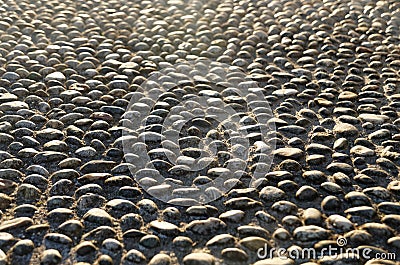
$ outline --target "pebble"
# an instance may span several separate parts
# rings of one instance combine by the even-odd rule
[[[180,249],[187,249],[192,247],[194,243],[190,238],[182,236],[179,236],[174,238],[173,243],[174,246]]]
[[[298,209],[296,205],[296,204],[293,203],[288,201],[278,201],[271,206],[271,210],[275,211],[279,213],[284,214],[296,213]]]
[[[83,220],[87,222],[95,224],[100,226],[103,225],[112,225],[112,221],[113,221],[112,217],[105,211],[101,209],[97,208],[94,208],[90,210],[83,216]]]
[[[283,228],[278,228],[278,229],[274,231],[273,235],[272,235],[275,240],[277,241],[281,240],[279,241],[286,241],[290,239],[291,237],[290,233],[285,229]]]
[[[154,248],[160,245],[160,241],[159,237],[158,237],[154,235],[147,235],[141,238],[139,243],[143,246],[147,248]]]
[[[236,1],[227,3],[177,0],[148,2],[116,1],[30,1],[9,1],[1,6],[0,33],[0,155],[0,264],[23,264],[31,253],[30,262],[45,264],[196,264],[309,264],[360,263],[357,256],[295,261],[270,257],[259,261],[254,253],[264,245],[298,249],[310,245],[324,246],[344,235],[349,244],[360,249],[371,247],[374,252],[397,252],[399,225],[398,143],[400,139],[398,111],[400,96],[397,90],[398,56],[398,4],[393,1],[371,1],[366,5],[351,1],[267,1]],[[151,90],[144,87],[160,68],[172,74],[161,78],[160,84],[150,83]],[[179,63],[202,58],[198,68],[181,66],[178,73],[172,73]],[[205,202],[192,198],[198,190]],[[168,197],[169,206],[155,197]],[[194,77],[187,83],[185,73],[189,73]],[[165,179],[155,178],[158,169]],[[204,109],[200,97],[207,97]],[[201,145],[210,142],[209,151]],[[128,151],[130,142],[138,142]],[[197,164],[200,171],[190,171]],[[209,68],[206,59],[214,63]],[[143,175],[139,182],[134,178]],[[220,182],[218,177],[228,177]]]
[[[295,148],[282,148],[275,150],[273,153],[275,156],[283,158],[296,159],[303,157],[303,152],[301,149]]]
[[[29,184],[23,184],[18,188],[17,192],[17,196],[21,199],[25,201],[35,201],[39,199],[41,195],[41,191],[33,185]]]
[[[109,238],[113,238],[116,236],[116,232],[113,228],[106,226],[100,226],[83,235],[82,238],[84,240],[90,241],[94,241],[96,245],[102,242],[106,239]]]
[[[400,249],[400,237],[393,237],[389,239],[388,239],[387,243],[392,246],[396,248],[396,249]]]
[[[4,232],[13,230],[14,229],[19,229],[32,225],[33,223],[32,219],[31,219],[27,217],[17,217],[19,218],[14,218],[14,219],[2,222],[0,226],[0,232]]]
[[[47,75],[44,80],[46,81],[46,82],[55,80],[56,81],[64,82],[66,79],[65,75],[63,73],[59,72],[54,72],[52,73]]]
[[[0,232],[0,246],[2,247],[9,246],[15,243],[16,239],[14,238],[12,234],[5,232]]]
[[[183,264],[186,265],[214,265],[215,263],[215,258],[211,255],[207,253],[203,253],[199,252],[200,253],[192,253],[188,255],[186,255],[183,259]]]
[[[364,221],[367,218],[372,218],[376,215],[376,211],[373,207],[365,206],[360,206],[356,207],[349,208],[344,212],[347,214],[348,214],[353,217],[353,216],[358,217],[364,218]]]
[[[7,208],[11,204],[13,199],[9,196],[5,194],[0,194],[0,208],[3,210]]]
[[[229,234],[219,234],[221,235],[217,235],[210,239],[206,244],[206,246],[210,247],[215,246],[226,246],[233,245],[233,244],[235,241],[235,237]]]
[[[25,109],[29,109],[29,105],[24,102],[20,101],[11,101],[13,102],[9,102],[1,103],[0,106],[0,111],[2,111],[8,113],[14,113],[20,110]]]
[[[62,234],[56,233],[49,233],[45,236],[44,240],[44,244],[48,250],[52,248],[57,249],[60,251],[70,248],[73,242],[72,241],[68,236]]]
[[[226,248],[221,251],[221,255],[224,259],[234,261],[238,261],[240,262],[247,261],[249,257],[248,258],[248,254],[244,251],[240,249],[236,248]]]
[[[227,221],[232,222],[234,223],[239,222],[245,217],[245,212],[241,210],[231,210],[226,212],[225,212],[220,215],[219,218],[220,219],[223,221]]]
[[[359,117],[363,122],[370,122],[374,124],[381,124],[388,120],[389,118],[388,116],[384,115],[379,115],[368,113],[362,113],[364,114],[360,114]]]
[[[60,264],[62,257],[59,251],[54,249],[46,249],[41,255],[41,264],[46,265],[53,265]]]
[[[309,201],[313,200],[318,197],[318,193],[316,189],[310,186],[302,186],[296,193],[296,198],[302,201]]]
[[[360,145],[359,145],[352,147],[350,150],[350,154],[354,155],[355,156],[361,156],[365,157],[374,156],[375,154],[374,150],[371,149]]]
[[[268,187],[264,187],[260,192],[260,199],[261,199],[266,202],[275,202],[279,200],[284,198],[286,196],[285,193],[285,192],[278,188],[271,186],[266,186]]]
[[[205,220],[196,220],[191,222],[187,225],[185,229],[193,232],[197,234],[204,235],[215,232],[227,226],[226,225],[223,221],[213,217],[211,217]]]
[[[296,228],[293,233],[295,238],[303,242],[315,240],[320,240],[327,239],[329,232],[325,229],[321,227],[313,225],[307,225],[309,226],[304,226]]]
[[[73,239],[75,238],[79,238],[82,234],[83,229],[83,225],[80,221],[74,220],[69,220],[59,225],[59,227],[58,227],[62,233],[68,236]]]
[[[240,245],[245,247],[252,251],[256,251],[261,248],[263,248],[267,245],[269,245],[269,242],[265,239],[261,237],[253,236],[249,236],[251,237],[246,237],[240,240],[239,243]]]
[[[5,251],[0,250],[0,264],[5,265],[6,265],[8,261],[7,256],[4,252]]]
[[[348,232],[354,229],[354,224],[346,218],[340,215],[335,215],[337,214],[329,216],[326,220],[327,226],[328,228],[337,230],[339,233]]]
[[[31,240],[27,239],[23,240],[18,241],[14,246],[13,245],[12,251],[14,255],[22,256],[25,255],[29,255],[34,249],[34,244]]]
[[[318,209],[312,208],[306,208],[303,213],[304,223],[307,225],[320,225],[322,222],[322,214]]]
[[[354,126],[350,124],[346,123],[340,123],[336,125],[335,126],[333,129],[334,134],[337,135],[338,138],[343,137],[356,137],[360,134],[359,133],[358,129]]]
[[[151,265],[170,265],[172,262],[171,258],[168,255],[164,254],[157,254],[150,260],[148,264]]]
[[[270,233],[265,229],[259,226],[251,225],[241,225],[243,226],[239,226],[237,229],[241,237],[254,236],[258,236],[266,238],[268,238]]]
[[[391,228],[384,224],[378,223],[366,223],[362,225],[359,228],[366,231],[372,235],[372,236],[376,236],[382,238],[387,238],[393,235],[393,232]]]
[[[96,252],[97,250],[96,246],[93,243],[89,242],[85,241],[87,242],[81,242],[81,243],[77,245],[75,250],[78,255],[83,256]]]
[[[169,236],[176,235],[179,233],[179,228],[175,225],[174,224],[163,221],[152,221],[150,224],[150,228],[151,228],[160,233],[166,235],[171,235]]]

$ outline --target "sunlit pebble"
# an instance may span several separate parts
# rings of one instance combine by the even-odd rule
[[[279,246],[279,238],[293,237],[293,242],[284,247],[303,245],[311,238],[318,245],[328,244],[327,223],[333,236],[341,234],[352,244],[382,245],[381,239],[388,242],[382,251],[395,252],[398,241],[394,232],[398,226],[396,199],[399,195],[396,160],[399,136],[397,111],[400,99],[397,87],[400,64],[398,56],[400,5],[395,1],[373,1],[362,3],[347,1],[257,1],[225,2],[196,0],[192,1],[60,1],[9,1],[0,7],[0,110],[2,114],[0,122],[0,207],[5,219],[0,224],[4,239],[14,246],[6,253],[0,252],[0,262],[13,259],[13,263],[24,264],[37,245],[44,244],[47,250],[39,257],[43,265],[60,262],[67,250],[87,263],[109,264],[132,260],[152,264],[215,264],[217,259],[253,264],[258,258],[245,253],[271,240]],[[155,100],[146,99],[140,87],[156,70],[201,57],[241,69],[257,82],[262,97],[244,96],[234,88],[218,89],[210,85],[197,86],[197,91],[186,85],[162,94],[156,108],[150,109]],[[147,195],[130,177],[129,162],[140,162],[140,156],[123,153],[123,130],[129,132],[133,138],[143,133],[124,128],[137,113],[125,113],[130,100],[137,97],[136,111],[151,111],[150,116],[139,117],[149,123],[147,142],[154,160],[141,166],[155,167],[168,176],[164,183],[157,178],[154,170],[142,170],[142,182],[152,185],[155,194],[167,190],[175,203],[194,204],[186,210],[175,208]],[[178,144],[163,138],[176,132],[170,128],[161,136],[164,125],[158,124],[172,111],[175,127],[186,118],[200,113],[198,106],[184,110],[177,105],[190,97],[191,92],[216,98],[206,112],[214,114],[223,113],[223,103],[233,109],[251,132],[244,137],[238,132],[215,130],[218,124],[210,118],[201,118],[183,128]],[[186,195],[197,192],[195,186],[207,183],[225,172],[222,168],[233,155],[246,155],[245,140],[253,144],[247,159],[234,160],[237,166],[245,164],[245,168],[233,172],[233,176],[244,175],[240,181],[230,178],[207,190],[205,195],[219,197],[223,187],[233,186],[233,190],[217,202],[200,206]],[[275,124],[276,134],[268,131],[268,143],[261,144],[252,126],[258,123]],[[195,145],[205,135],[212,139],[210,147],[217,147],[216,160]],[[256,181],[257,189],[247,188],[256,167],[270,172]],[[238,77],[222,75],[220,69],[211,68],[214,80],[236,82]],[[196,161],[207,167],[198,175],[192,175],[186,168]],[[262,153],[274,146],[277,151],[270,171],[268,167],[268,156]],[[176,151],[180,144],[182,153],[177,154],[178,165],[171,164],[166,153]],[[269,103],[275,117],[271,119],[259,101]],[[173,184],[185,184],[193,188],[171,190]],[[249,209],[256,209],[255,215],[243,218],[241,210],[247,215]],[[159,243],[165,237],[173,238],[173,245]],[[118,241],[119,225],[123,228],[123,243]],[[15,230],[21,231],[20,240],[15,244]],[[175,252],[169,258],[155,252]],[[232,222],[238,226],[237,233],[231,233]],[[161,212],[164,221],[154,223]],[[37,223],[37,213],[41,213],[44,219]],[[381,220],[375,218],[379,212],[385,215]],[[234,150],[230,150],[230,142],[235,142]],[[265,264],[276,264],[274,260],[267,260]],[[154,234],[145,236],[146,228]],[[212,233],[213,238],[202,240]]]

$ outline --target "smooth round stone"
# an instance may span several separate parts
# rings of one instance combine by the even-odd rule
[[[303,178],[312,183],[318,183],[318,184],[323,182],[327,180],[327,178],[326,174],[321,171],[317,170],[311,170],[309,171],[305,171],[303,174]]]
[[[260,198],[266,202],[274,202],[279,200],[285,197],[285,192],[278,188],[271,186],[266,186],[268,187],[264,187],[260,192]]]
[[[382,238],[387,238],[393,235],[393,230],[388,226],[384,224],[378,223],[366,223],[362,225],[359,228],[366,231],[372,235],[373,236],[379,237]]]
[[[50,74],[45,77],[45,80],[46,82],[55,80],[58,81],[63,82],[67,79],[66,78],[64,74],[60,72],[54,72]]]
[[[179,220],[181,216],[181,214],[179,210],[177,208],[173,207],[168,207],[162,211],[162,214],[165,221],[171,220]]]
[[[146,261],[146,257],[143,254],[143,253],[135,249],[131,249],[124,255],[123,260],[129,262],[141,263],[145,261]]]
[[[157,236],[153,235],[147,235],[143,237],[142,237],[139,242],[141,245],[147,248],[154,248],[160,245],[160,240]]]
[[[245,212],[241,210],[231,210],[226,212],[225,212],[220,215],[219,218],[220,219],[224,221],[237,222],[241,221],[245,216]]]
[[[344,123],[340,123],[336,125],[335,126],[333,129],[334,134],[338,136],[339,137],[345,137],[343,138],[350,137],[355,137],[359,135],[359,130],[354,126],[350,124]]]
[[[282,228],[277,228],[279,229],[275,230],[272,236],[275,240],[279,240],[284,241],[289,240],[291,236],[289,232],[286,229]]]
[[[280,157],[284,159],[288,158],[291,159],[299,159],[303,157],[304,155],[303,151],[301,149],[295,148],[282,148],[275,150],[273,153],[275,156]]]
[[[85,241],[87,242],[82,242],[75,247],[76,250],[75,250],[78,255],[82,256],[91,254],[96,252],[97,251],[97,247],[91,242],[89,242]]]
[[[150,227],[156,231],[162,233],[160,234],[169,235],[176,235],[178,232],[179,234],[179,228],[175,225],[174,224],[163,221],[153,221],[150,223]]]
[[[80,237],[82,234],[83,228],[83,224],[80,222],[76,220],[70,220],[63,223],[58,227],[62,233],[72,238],[76,237]]]
[[[337,230],[339,232],[348,232],[352,230],[353,230],[354,226],[353,223],[343,216],[334,214],[334,215],[329,216],[326,220],[327,226],[328,228]]]
[[[257,211],[255,214],[256,218],[263,223],[263,222],[268,224],[273,223],[276,221],[275,217],[268,213],[264,211]]]
[[[97,262],[96,264],[101,265],[112,265],[114,264],[112,258],[110,256],[106,255],[102,255],[97,259],[96,263]]]
[[[0,103],[1,103],[17,100],[18,98],[17,96],[11,93],[0,93]]]
[[[164,254],[157,254],[149,261],[148,265],[170,265],[172,263],[172,259],[168,255]]]
[[[348,240],[349,244],[359,245],[363,245],[366,243],[364,242],[369,242],[372,240],[372,236],[368,232],[361,230],[354,230],[345,234],[344,237]]]
[[[3,211],[4,210],[12,203],[13,199],[9,196],[5,194],[0,194],[0,207]]]
[[[251,225],[241,225],[243,226],[239,226],[237,229],[239,233],[240,237],[255,236],[260,236],[265,238],[269,237],[269,232],[265,229],[259,226]]]
[[[83,220],[87,221],[87,222],[99,225],[112,225],[112,221],[113,221],[112,217],[106,212],[104,210],[97,208],[95,208],[90,210],[83,216]]]
[[[113,253],[117,253],[121,251],[122,251],[123,247],[121,243],[117,240],[113,238],[108,238],[104,240],[102,244],[102,250],[105,250]]]
[[[60,152],[67,151],[69,147],[68,146],[65,142],[57,140],[52,140],[54,141],[50,141],[45,144],[44,145],[43,147],[45,150],[54,151]]]
[[[62,257],[58,250],[52,249],[46,249],[48,250],[44,250],[41,255],[41,264],[46,265],[55,265],[60,263],[62,259]]]
[[[313,200],[318,197],[318,193],[316,189],[310,186],[302,186],[296,193],[296,198],[302,201],[309,201]]]
[[[14,255],[16,255],[21,256],[30,254],[33,250],[34,248],[34,244],[31,240],[27,239],[23,240],[18,241],[14,246],[13,245],[12,251]]]
[[[30,184],[23,184],[18,188],[17,195],[18,197],[26,201],[35,201],[39,199],[41,195],[41,193],[40,189],[39,189],[34,186]]]
[[[360,114],[359,117],[363,122],[369,122],[375,124],[382,124],[386,121],[389,120],[389,117],[385,115],[381,115],[366,113],[362,113],[364,114]]]
[[[356,99],[357,99],[358,95],[355,93],[349,91],[345,91],[341,93],[340,93],[338,97],[339,100],[348,100],[352,101]]]
[[[131,213],[125,215],[120,218],[120,226],[122,230],[124,232],[131,229],[139,229],[142,227],[143,223],[143,219],[140,215]]]
[[[7,256],[2,249],[1,251],[0,249],[0,264],[2,265],[6,265],[8,261]]]
[[[272,210],[277,212],[281,214],[295,214],[297,211],[298,210],[296,205],[294,203],[287,201],[279,201],[275,203],[271,206],[271,208]]]
[[[235,243],[235,238],[232,236],[228,234],[222,234],[215,236],[209,240],[206,244],[206,246],[210,247],[217,246],[224,246],[233,245],[234,241]]]
[[[400,237],[396,236],[398,237],[393,237],[388,239],[387,241],[388,245],[389,245],[397,249],[400,249]]]
[[[249,259],[248,254],[244,251],[238,248],[226,248],[221,251],[221,255],[224,259],[238,261],[245,261]]]
[[[343,192],[342,188],[337,184],[335,183],[329,182],[325,182],[321,184],[321,186],[322,188],[329,193],[334,194],[339,194]]]
[[[80,159],[76,158],[66,158],[58,163],[58,166],[61,168],[76,168],[80,166],[82,162]]]
[[[373,208],[369,206],[360,206],[356,207],[348,208],[349,209],[345,210],[345,213],[350,215],[352,219],[353,220],[357,220],[362,221],[358,219],[362,218],[365,222],[366,221],[371,218],[373,218],[376,214],[376,210]]]
[[[11,72],[7,72],[2,75],[2,79],[9,80],[7,81],[13,82],[17,81],[20,77],[17,73]]]
[[[400,193],[400,181],[395,180],[391,182],[390,182],[387,187],[388,190],[393,193],[397,195],[399,195]]]
[[[329,235],[329,231],[321,227],[313,225],[307,225],[309,226],[304,226],[296,228],[293,233],[295,239],[305,242],[307,241],[328,239],[327,238]]]
[[[73,217],[73,213],[70,209],[60,208],[56,208],[58,209],[54,209],[48,213],[48,217],[50,221],[58,223],[61,223]]]
[[[13,102],[9,102],[1,103],[0,106],[0,110],[6,112],[14,112],[14,113],[20,110],[25,109],[29,109],[29,105],[24,102],[20,101],[11,101]]]
[[[188,255],[186,255],[183,259],[183,264],[186,265],[214,265],[215,263],[215,258],[211,255],[207,253],[202,253],[198,252],[200,253],[192,253]]]
[[[358,206],[367,205],[367,206],[371,205],[370,199],[364,193],[355,191],[351,191],[345,195],[345,199],[348,201],[351,206]]]
[[[194,243],[190,238],[183,236],[179,236],[173,239],[173,245],[178,248],[183,249],[187,249],[192,247]]]
[[[309,209],[305,209],[303,213],[304,223],[307,225],[320,225],[322,222],[322,214],[318,209],[312,208],[307,208]]]

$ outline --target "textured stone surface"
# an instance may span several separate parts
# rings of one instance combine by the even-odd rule
[[[350,264],[394,264],[399,261],[363,260],[355,255],[319,260],[257,257],[257,251],[263,247],[297,250],[310,247],[336,246],[337,238],[344,237],[348,245],[360,250],[371,248],[373,253],[399,253],[400,237],[400,138],[399,45],[400,5],[398,1],[304,0],[254,0],[232,1],[213,0],[95,1],[75,0],[1,1],[0,13],[0,264],[118,264],[183,265]],[[162,85],[151,82],[162,68],[170,74],[160,78]],[[206,74],[192,66],[178,63],[195,60]],[[192,198],[197,193],[204,203]],[[213,63],[207,68],[206,59]],[[194,77],[187,81],[187,73]]]

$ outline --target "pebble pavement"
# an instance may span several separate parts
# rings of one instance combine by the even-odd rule
[[[86,0],[0,0],[0,264],[71,264],[228,265],[360,264],[375,265],[400,265],[400,82],[400,2],[396,0],[190,0]],[[274,115],[269,121],[275,125],[273,161],[256,188],[248,186],[253,168],[261,165],[263,145],[247,158],[245,170],[232,173],[242,175],[241,181],[228,179],[224,185],[233,185],[232,189],[216,200],[188,207],[167,203],[147,194],[135,180],[122,145],[126,108],[143,83],[159,68],[200,57],[239,68],[255,79]],[[196,145],[203,135],[213,138],[218,152],[204,172],[189,180],[194,185],[207,183],[224,171],[223,166],[240,147],[229,145],[231,138],[207,119],[199,119],[181,133],[179,165],[169,164],[164,150],[149,148],[152,163],[170,174],[170,181],[185,182],[188,177],[179,175],[203,152]],[[387,259],[375,260],[358,254],[286,259],[270,256],[260,257],[259,250],[267,247],[294,250],[312,248],[317,251],[337,244],[343,239],[347,247],[360,251],[368,249],[371,257],[378,255]],[[163,119],[179,100],[192,93],[190,85],[176,91],[166,93],[148,116],[150,137],[156,142],[165,141],[160,133]],[[259,125],[253,114],[246,111],[244,99],[231,88],[217,89],[204,85],[200,92],[211,97],[216,107],[221,101],[236,110],[247,130]],[[255,132],[247,137],[253,145],[261,136]],[[147,176],[146,183],[156,182]]]

